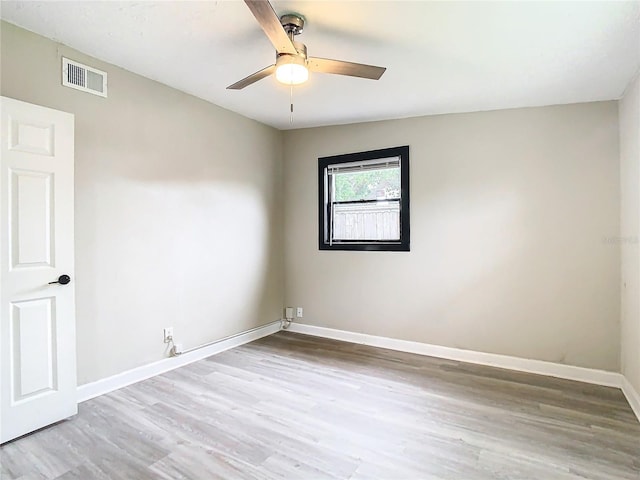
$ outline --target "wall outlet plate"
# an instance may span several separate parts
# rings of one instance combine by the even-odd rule
[[[302,318],[303,316],[303,307],[297,307],[296,310],[296,318]]]
[[[293,318],[293,308],[291,307],[286,307],[285,310],[285,317],[286,319],[290,319]]]
[[[173,327],[168,327],[163,329],[164,337],[164,343],[169,343],[173,338]]]

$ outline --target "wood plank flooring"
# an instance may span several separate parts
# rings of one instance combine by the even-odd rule
[[[620,390],[415,355],[282,332],[81,404],[78,416],[5,445],[0,449],[2,479],[255,479],[474,479],[605,480],[640,480],[640,426]]]

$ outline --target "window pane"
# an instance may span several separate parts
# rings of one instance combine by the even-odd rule
[[[333,241],[348,240],[384,240],[388,241],[400,239],[400,204],[398,200],[369,203],[349,203],[333,205]]]
[[[346,201],[396,199],[400,198],[401,186],[401,173],[399,167],[394,167],[348,173],[336,173],[332,175],[334,179],[334,196],[333,201],[338,202]]]

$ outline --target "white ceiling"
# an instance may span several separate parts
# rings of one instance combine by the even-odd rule
[[[239,0],[196,2],[181,1],[85,2],[2,1],[1,18],[106,61],[204,99],[251,118],[282,129],[424,115],[617,99],[640,66],[640,2],[453,2],[391,1],[273,1],[277,13],[300,12],[308,22],[302,35],[297,38],[307,45],[310,55],[379,65],[389,67],[380,82],[333,75],[312,74],[309,82],[294,89],[295,123],[289,124],[289,89],[270,77],[240,91],[225,90],[228,85],[274,62],[274,51],[245,4]]]

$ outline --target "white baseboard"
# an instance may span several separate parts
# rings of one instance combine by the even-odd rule
[[[297,323],[292,323],[287,330],[294,332],[383,348],[399,351],[501,368],[600,385],[621,388],[623,376],[619,373],[530,359],[497,354],[487,353],[442,346],[346,331]]]
[[[640,421],[640,394],[636,391],[632,385],[627,379],[626,377],[622,376],[622,390],[627,399],[628,402],[639,421]]]
[[[225,338],[196,350],[191,351],[175,357],[170,357],[111,376],[97,381],[79,386],[77,392],[79,403],[113,391],[197,361],[213,355],[275,333],[281,329],[281,321],[277,321]]]

